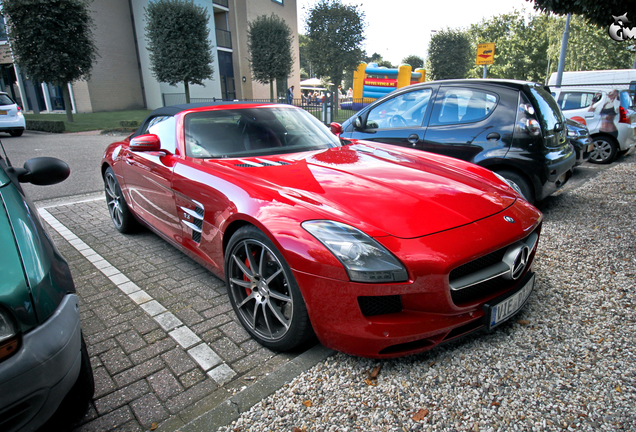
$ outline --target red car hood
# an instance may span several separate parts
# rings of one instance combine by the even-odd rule
[[[261,180],[277,190],[280,195],[328,215],[330,219],[342,221],[376,236],[387,234],[402,238],[414,238],[461,226],[500,212],[514,203],[516,196],[505,186],[498,185],[490,171],[461,161],[422,152],[418,155],[392,151],[387,147],[358,144],[318,152],[281,155],[214,162],[245,172],[254,186]],[[370,225],[381,232],[369,232]],[[465,170],[468,165],[472,171]]]

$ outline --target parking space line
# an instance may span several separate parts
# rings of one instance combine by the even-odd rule
[[[182,347],[203,370],[208,376],[220,385],[224,385],[236,375],[235,371],[228,365],[203,341],[189,328],[184,323],[146,292],[139,287],[120,271],[80,239],[54,217],[45,209],[59,206],[58,204],[38,209],[40,216],[57,232],[101,272],[107,277],[126,295],[139,306],[167,332],[174,341]],[[70,203],[59,204],[67,205],[95,200],[86,200]]]

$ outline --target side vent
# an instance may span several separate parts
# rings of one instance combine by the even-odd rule
[[[199,243],[201,242],[202,227],[205,211],[203,205],[193,200],[192,202],[195,206],[194,210],[182,206],[180,207],[183,212],[184,219],[181,220],[183,224],[192,229],[192,238],[194,242]]]

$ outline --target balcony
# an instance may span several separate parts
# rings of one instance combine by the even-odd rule
[[[228,31],[216,28],[216,38],[217,46],[219,47],[231,49],[232,48],[231,39],[231,33]],[[214,0],[217,1],[219,0]]]
[[[228,0],[213,0],[213,4],[215,4],[223,7],[228,8]]]

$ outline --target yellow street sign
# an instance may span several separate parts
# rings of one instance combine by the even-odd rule
[[[494,60],[495,47],[495,43],[485,43],[483,44],[478,44],[477,48],[476,65],[486,65],[493,64]]]

